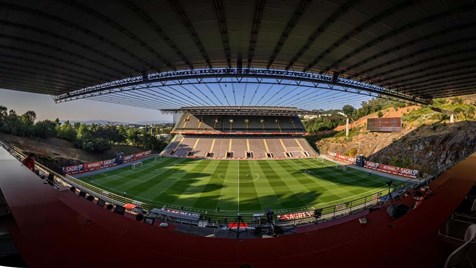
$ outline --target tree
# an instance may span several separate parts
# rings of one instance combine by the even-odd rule
[[[3,106],[0,105],[0,120],[4,119],[8,114],[7,111],[8,111],[7,107]]]
[[[81,145],[82,149],[88,151],[95,153],[101,153],[110,149],[112,147],[111,146],[108,140],[101,138],[95,138],[88,135],[86,135],[83,139]]]
[[[4,122],[6,119],[8,115],[7,111],[8,111],[7,107],[3,106],[0,106],[0,129],[3,126]]]
[[[69,121],[67,121],[65,122],[59,126],[56,127],[57,135],[60,138],[70,141],[75,141],[76,139],[76,132],[74,128],[72,126]]]
[[[36,113],[33,111],[28,111],[21,115],[21,120],[25,123],[30,124],[32,125],[36,119]]]
[[[344,105],[342,109],[343,113],[350,117],[354,114],[355,108],[353,106],[349,105]]]
[[[383,117],[383,115],[382,111],[378,111],[377,117],[378,116],[379,118]]]
[[[45,121],[40,121],[35,124],[34,128],[34,132],[37,137],[44,138],[55,137],[56,135],[56,123],[52,121],[48,120],[43,120]]]

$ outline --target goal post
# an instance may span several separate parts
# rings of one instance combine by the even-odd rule
[[[320,157],[317,157],[316,160],[321,163],[324,163],[324,158]]]
[[[343,164],[336,163],[335,168],[343,171],[347,171],[348,168],[347,165],[343,165]]]
[[[143,166],[143,162],[141,161],[142,162],[133,163],[131,166],[132,169],[136,169],[135,168]]]

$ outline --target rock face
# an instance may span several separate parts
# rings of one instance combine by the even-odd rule
[[[322,153],[329,151],[345,154],[352,148],[356,148],[358,154],[363,154],[371,161],[411,168],[419,170],[421,175],[432,174],[436,174],[447,169],[476,151],[476,122],[460,122],[452,124],[447,124],[425,125],[418,128],[400,133],[362,133],[353,137],[351,141],[331,139],[325,139],[318,142],[318,146]]]
[[[373,154],[369,160],[385,163],[395,162],[394,159],[399,158],[401,163],[407,164],[411,167],[419,170],[423,173],[431,174],[435,174],[447,169],[476,151],[476,122],[460,122],[456,124],[424,126],[419,128],[411,132],[402,138]]]

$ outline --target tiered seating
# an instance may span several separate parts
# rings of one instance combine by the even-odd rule
[[[270,132],[302,133],[305,131],[303,126],[298,117],[268,116],[225,116],[221,115],[215,116],[195,116],[191,114],[185,114],[178,125],[173,131],[179,133],[190,132],[209,132],[211,131],[228,133],[233,132],[244,132],[248,133],[259,132],[263,133]]]
[[[286,149],[286,152],[291,153],[292,157],[299,157],[304,156],[304,152],[294,138],[283,138],[282,140],[284,145]]]
[[[189,121],[187,122],[186,129],[199,129],[199,125],[201,124],[200,120],[196,116],[192,115],[189,117]]]
[[[266,151],[263,138],[259,138],[251,137],[247,139],[249,143],[250,147],[250,151],[252,151],[254,156],[254,158],[261,159],[266,158]]]
[[[246,118],[240,117],[233,121],[233,130],[236,131],[244,131],[246,130],[245,119]]]
[[[196,138],[188,137],[184,137],[184,138],[178,146],[175,151],[174,155],[179,157],[183,157],[188,156],[187,154],[192,151],[194,145],[197,139]]]
[[[183,138],[181,135],[176,135],[168,145],[161,153],[161,155],[171,155],[172,153],[176,148],[180,142]]]
[[[308,155],[309,153],[308,157],[317,157],[317,154],[314,150],[304,138],[300,138],[296,140],[302,145],[300,146],[302,146],[304,150],[302,151],[307,152]]]
[[[193,156],[198,157],[205,157],[210,150],[213,139],[212,139],[205,137],[199,137],[198,135],[196,145],[193,149]]]
[[[161,154],[180,157],[207,157],[207,153],[214,153],[210,158],[221,159],[227,158],[227,152],[233,152],[233,159],[242,159],[247,157],[247,152],[252,152],[253,159],[261,159],[270,158],[266,153],[271,153],[274,158],[314,157],[318,156],[303,137],[266,137],[244,136],[233,137],[223,136],[210,136],[190,135],[183,138],[177,139],[170,143],[168,147]]]
[[[255,118],[254,120],[251,118],[246,117],[245,120],[248,119],[248,127],[249,131],[263,131],[263,125],[260,121],[260,118]]]
[[[215,158],[220,158],[218,159],[225,158],[226,158],[226,152],[228,151],[229,147],[229,140],[231,139],[222,137],[220,138],[216,138],[215,141],[215,145],[213,149],[214,157]]]
[[[294,115],[284,116],[282,114],[270,116],[247,114],[238,112],[239,115],[223,113],[214,113],[210,115],[203,113],[192,114],[194,110],[188,110],[181,118],[172,132],[177,135],[162,153],[163,155],[181,157],[207,157],[215,159],[223,159],[227,158],[238,159],[250,158],[259,159],[274,158],[279,159],[284,158],[313,157],[317,155],[307,142],[301,135],[305,132],[304,127],[298,117]],[[224,109],[234,109],[225,106]]]
[[[268,152],[269,152],[273,154],[274,158],[281,158],[285,157],[285,149],[282,145],[279,138],[271,137],[273,138],[268,138],[266,139],[266,143],[268,148]]]
[[[215,118],[207,116],[202,116],[201,121],[202,119],[202,123],[201,128],[205,130],[212,130],[216,128],[215,124],[216,125],[218,125],[221,123],[219,122],[215,122]]]
[[[296,117],[292,117],[294,118],[291,118],[291,122],[293,126],[294,129],[297,130],[305,129],[305,128],[300,119]]]
[[[239,137],[237,138],[232,139],[232,152],[234,152],[234,158],[246,158],[247,146],[246,138],[243,138]]]

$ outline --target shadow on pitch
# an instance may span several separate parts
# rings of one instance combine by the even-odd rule
[[[223,194],[219,191],[210,190],[218,187],[215,185],[207,185],[208,189],[201,196],[189,197],[185,194],[172,190],[156,198],[156,204],[167,203],[172,203],[176,206],[183,206],[186,210],[192,203],[194,209],[205,211],[210,215],[223,214],[235,215],[239,212],[244,213],[258,213],[263,212],[267,208],[277,212],[281,211],[290,211],[307,210],[319,206],[318,200],[322,193],[309,191],[300,193],[288,194],[285,193],[262,195],[258,197],[257,193],[245,192],[240,193],[239,202],[236,194]]]
[[[372,171],[367,172],[363,172],[349,168],[347,171],[343,171],[341,166],[340,168],[333,167],[316,167],[312,168],[303,168],[296,171],[291,174],[296,175],[301,174],[305,175],[306,180],[313,181],[311,180],[326,181],[339,185],[346,186],[357,186],[365,188],[377,188],[386,187],[386,182],[391,179],[376,175]]]

